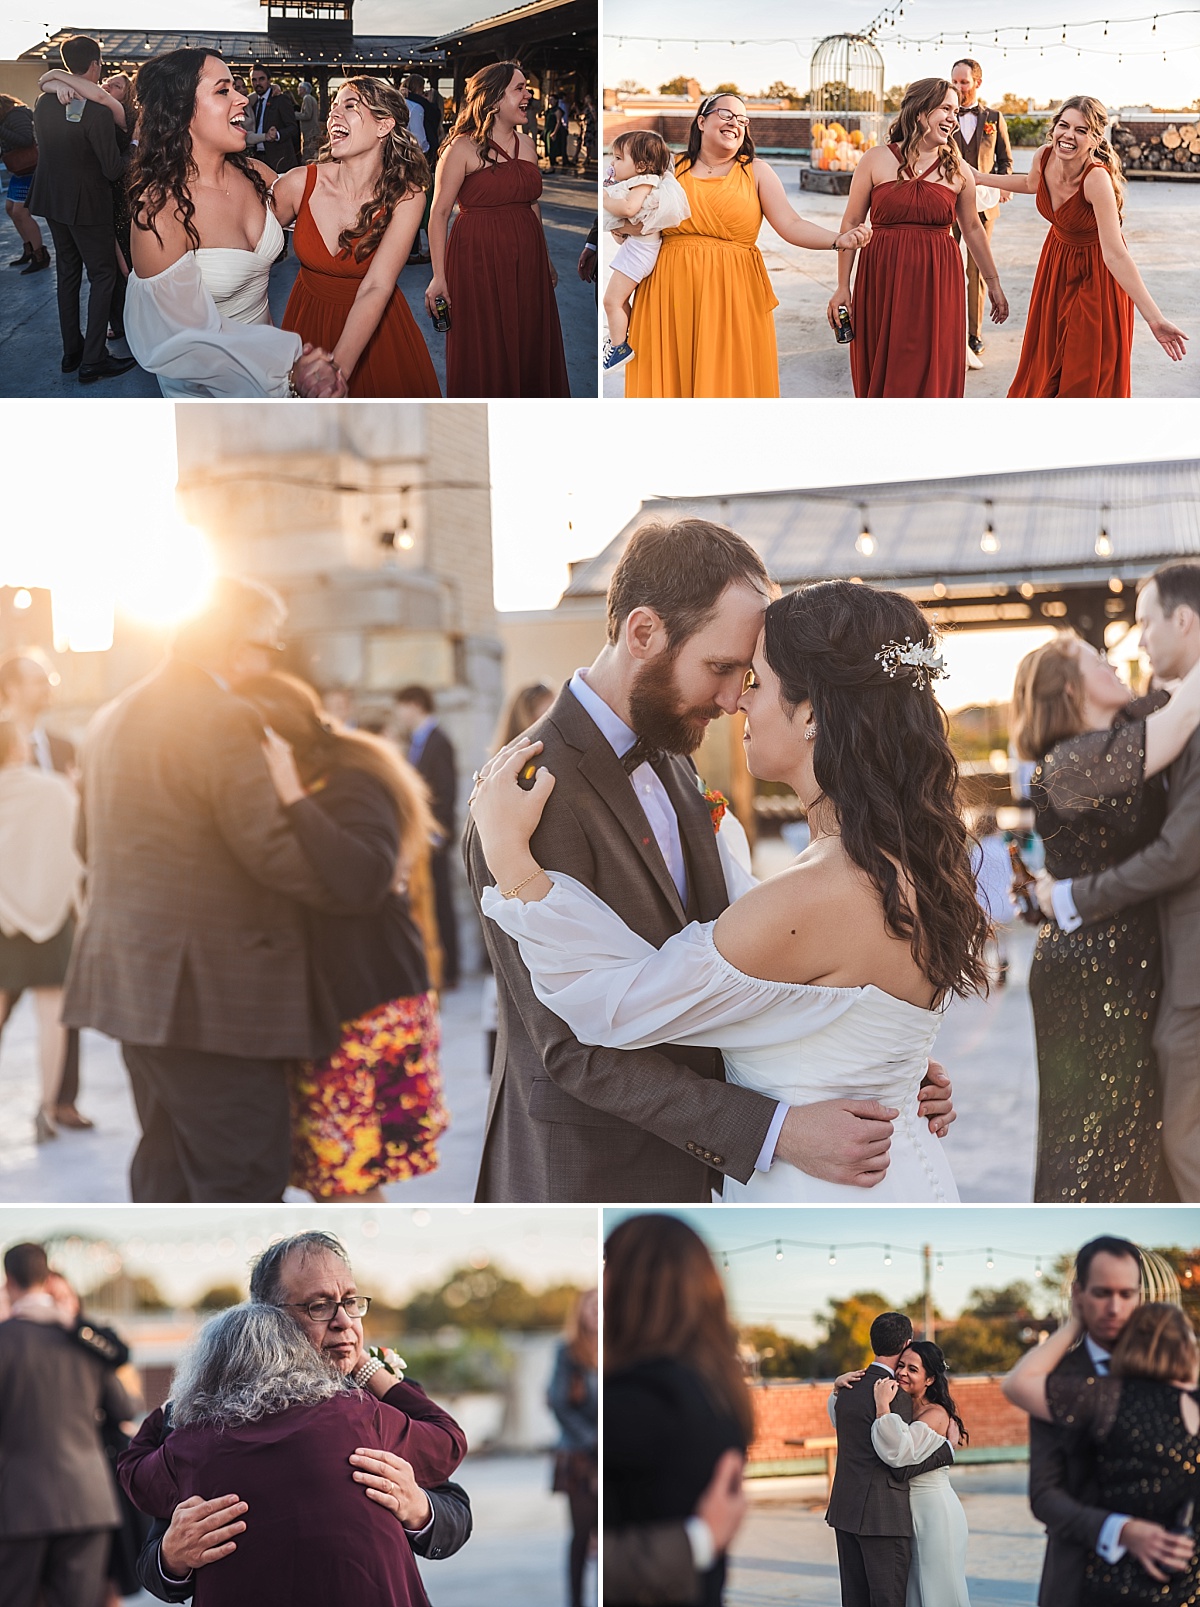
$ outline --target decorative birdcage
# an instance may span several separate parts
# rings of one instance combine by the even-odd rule
[[[814,120],[811,128],[810,155],[812,169],[835,174],[852,172],[863,152],[879,143],[884,131],[884,58],[874,43],[864,35],[840,34],[821,39],[812,56],[809,105]]]

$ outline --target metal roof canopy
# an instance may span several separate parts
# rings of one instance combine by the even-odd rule
[[[531,40],[558,37],[565,29],[581,32],[595,32],[597,27],[595,7],[580,0],[532,0],[534,2],[481,20],[430,41],[431,49],[466,45],[482,51],[488,47],[488,36],[505,37],[515,29]],[[560,14],[564,11],[580,15],[563,18]]]
[[[103,30],[80,28],[61,28],[49,39],[21,53],[19,60],[59,61],[59,45],[66,39],[82,32],[98,40],[106,66],[135,65],[180,48],[200,47],[214,50],[232,65],[250,65],[259,60],[265,65],[299,67],[319,65],[359,70],[371,66],[444,65],[445,56],[435,43],[418,36],[357,36],[342,44],[283,40],[265,33],[203,31]]]

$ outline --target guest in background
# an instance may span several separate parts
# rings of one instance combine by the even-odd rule
[[[277,674],[245,681],[239,693],[259,712],[267,729],[265,753],[277,794],[306,857],[335,896],[350,899],[358,914],[339,916],[309,911],[307,921],[311,984],[341,1024],[341,1040],[330,1056],[304,1063],[293,1079],[292,1183],[321,1200],[383,1201],[382,1187],[437,1168],[436,1141],[448,1122],[440,1091],[438,1002],[430,989],[421,939],[408,910],[404,889],[410,866],[428,854],[433,825],[421,779],[385,740],[338,726],[328,719],[313,688],[293,677]]]
[[[0,94],[0,161],[9,170],[9,178],[5,209],[23,243],[22,253],[9,266],[21,267],[22,276],[42,270],[50,265],[50,255],[44,244],[40,228],[27,205],[38,157],[32,109],[12,96]]]
[[[598,1519],[598,1292],[593,1289],[579,1295],[567,1321],[564,1339],[559,1345],[547,1400],[559,1424],[561,1435],[555,1463],[554,1490],[568,1496],[572,1529],[568,1566],[570,1607],[583,1607],[583,1582],[587,1559],[595,1541]]]
[[[298,133],[295,105],[290,96],[272,83],[264,66],[257,62],[251,72],[252,96],[248,113],[249,129],[246,148],[277,173],[285,172],[297,165]]]
[[[457,986],[460,972],[458,933],[453,901],[451,846],[456,837],[457,760],[454,745],[437,721],[432,694],[426,686],[413,684],[394,694],[394,720],[397,737],[408,759],[425,781],[439,842],[434,845],[431,862],[438,932],[443,958],[442,988],[448,990]]]
[[[316,161],[321,137],[320,108],[311,83],[302,80],[300,84],[301,103],[297,117],[297,123],[301,144],[301,161],[306,164]]]

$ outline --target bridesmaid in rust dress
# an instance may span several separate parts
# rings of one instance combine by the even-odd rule
[[[447,336],[447,394],[453,397],[568,396],[569,386],[555,294],[557,276],[548,254],[538,203],[543,186],[532,139],[524,130],[530,96],[524,73],[516,63],[502,62],[483,68],[468,81],[463,105],[437,167],[434,201],[428,228],[433,276],[426,292],[426,307],[436,317],[439,299],[449,307],[450,324]],[[460,213],[447,241],[451,213],[457,201]]]
[[[318,163],[289,170],[274,183],[272,201],[283,225],[295,220],[294,245],[300,268],[281,326],[330,353],[353,398],[438,396],[440,392],[429,352],[397,283],[420,225],[430,174],[424,157],[407,127],[407,106],[398,91],[380,79],[364,76],[344,82],[330,110],[328,144]]]
[[[1151,900],[1067,932],[1051,920],[1040,927],[1029,979],[1038,1055],[1039,1111],[1035,1200],[1044,1203],[1144,1202],[1175,1198],[1161,1152],[1161,1095],[1152,1038],[1162,981],[1157,905]],[[1013,697],[1013,738],[1021,757],[1038,762],[1029,788],[1050,874],[1061,881],[1121,863],[1156,838],[1166,815],[1162,773],[1181,751],[1200,719],[1200,672],[1186,676],[1168,704],[1163,693],[1130,702],[1129,690],[1096,649],[1066,633],[1026,656],[1018,667]]]
[[[1082,95],[1065,102],[1051,126],[1049,145],[1035,155],[1029,174],[988,175],[986,183],[1013,193],[1035,195],[1038,210],[1051,226],[1044,243],[1034,283],[1017,373],[1008,393],[1010,397],[1130,397],[1130,371],[1135,305],[1170,358],[1178,362],[1185,354],[1186,335],[1165,318],[1150,295],[1122,236],[1121,160],[1103,137],[1108,115],[1101,101]]]
[[[828,307],[829,322],[836,332],[839,305],[850,308],[854,336],[849,349],[855,396],[960,397],[964,394],[966,359],[965,267],[950,230],[956,219],[968,251],[981,268],[988,290],[993,322],[1002,323],[1009,315],[991,250],[977,213],[974,178],[960,162],[952,138],[957,127],[958,97],[947,80],[924,79],[911,85],[890,131],[890,144],[867,152],[856,168],[841,229],[857,228],[870,215],[873,232],[871,247],[860,260],[851,295],[852,251],[839,251],[839,283]]]

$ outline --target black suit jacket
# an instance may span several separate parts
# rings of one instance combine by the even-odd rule
[[[278,142],[267,140],[259,145],[257,110],[259,102],[256,98],[247,109],[248,128],[247,149],[249,154],[263,161],[280,174],[297,165],[300,140],[295,106],[290,96],[284,90],[269,94],[262,124],[263,134],[273,128],[279,130]]]
[[[435,725],[430,731],[415,766],[429,789],[431,806],[435,819],[447,842],[454,836],[457,787],[457,760],[452,742],[439,725]]]
[[[1030,1504],[1033,1515],[1047,1527],[1047,1545],[1038,1598],[1040,1607],[1074,1607],[1081,1599],[1084,1569],[1088,1553],[1095,1550],[1108,1511],[1094,1504],[1097,1495],[1093,1460],[1085,1443],[1068,1428],[1032,1418],[1030,1425]],[[1095,1370],[1085,1342],[1070,1350],[1054,1372],[1082,1378],[1095,1377]]]
[[[111,113],[92,101],[83,102],[83,115],[78,123],[67,122],[66,109],[54,94],[42,94],[34,107],[34,121],[39,157],[28,205],[31,212],[48,220],[71,225],[113,224],[113,183],[123,173],[123,152],[130,138],[118,130]]]
[[[888,1467],[875,1453],[871,1439],[871,1426],[876,1417],[874,1384],[890,1375],[886,1369],[874,1362],[859,1380],[837,1396],[836,1425],[838,1457],[826,1522],[836,1529],[858,1535],[906,1537],[912,1534],[908,1481],[922,1473],[953,1464],[953,1452],[947,1443],[921,1463],[899,1468]],[[911,1400],[902,1390],[897,1392],[891,1407],[907,1424],[912,1420]]]

